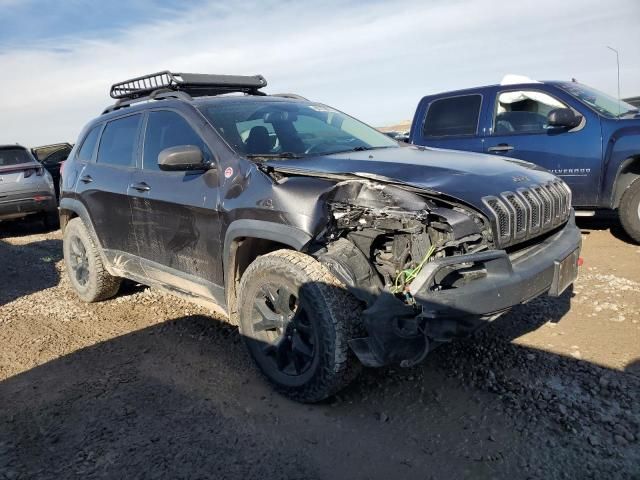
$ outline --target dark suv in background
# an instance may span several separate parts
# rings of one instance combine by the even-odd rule
[[[73,145],[66,143],[59,143],[57,144],[46,145],[32,148],[31,151],[35,157],[45,168],[50,174],[53,180],[57,199],[59,196],[59,191],[61,175],[61,167],[73,148]]]
[[[472,154],[404,146],[360,122],[328,106],[293,95],[266,95],[264,78],[162,72],[113,85],[110,95],[119,100],[86,126],[64,167],[60,207],[66,269],[78,296],[89,303],[115,296],[122,278],[128,278],[222,310],[239,328],[257,365],[277,389],[299,401],[318,401],[338,391],[354,378],[360,366],[415,365],[436,345],[464,334],[517,305],[542,294],[559,295],[576,279],[581,237],[575,225],[568,186],[552,174],[525,163]]]

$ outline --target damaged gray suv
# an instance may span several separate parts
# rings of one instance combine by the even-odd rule
[[[239,329],[257,366],[278,390],[299,401],[316,402],[334,394],[355,378],[361,366],[416,365],[436,346],[469,332],[515,306],[541,295],[559,296],[577,277],[581,236],[574,222],[569,187],[555,176],[528,163],[475,154],[401,145],[372,128],[332,108],[294,95],[265,95],[265,78],[161,72],[113,85],[110,95],[118,101],[86,126],[64,167],[60,206],[67,273],[80,298],[91,303],[116,295],[122,278],[132,279],[223,311]]]

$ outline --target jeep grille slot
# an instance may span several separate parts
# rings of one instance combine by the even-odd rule
[[[497,225],[498,229],[498,235],[500,239],[509,239],[511,234],[510,233],[510,217],[509,212],[505,205],[497,198],[487,198],[485,200],[489,207],[493,211]]]
[[[512,245],[544,233],[565,222],[569,217],[571,210],[571,191],[558,180],[541,185],[535,185],[530,188],[522,188],[514,192],[504,192],[499,196],[484,197],[483,201],[493,214],[492,221],[496,235],[496,244],[501,247]]]

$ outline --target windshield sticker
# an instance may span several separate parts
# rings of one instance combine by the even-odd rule
[[[233,175],[233,171],[232,167],[227,167],[224,171],[224,175],[227,179],[231,177]]]
[[[315,111],[322,112],[327,112],[329,113],[335,111],[327,107],[312,105],[310,105],[309,108]]]

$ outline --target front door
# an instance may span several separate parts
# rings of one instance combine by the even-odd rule
[[[218,300],[222,295],[222,256],[217,208],[219,190],[217,173],[214,169],[204,172],[161,171],[158,165],[158,155],[163,149],[184,145],[194,145],[199,147],[207,159],[211,159],[209,148],[188,121],[179,112],[168,110],[157,110],[148,113],[144,135],[142,163],[133,176],[129,190],[135,235],[139,247],[138,254],[145,262],[147,274],[155,280],[179,288],[189,285],[188,290]]]
[[[575,112],[584,116],[581,125],[572,129],[547,126],[547,116],[550,111],[557,108],[570,108],[566,103],[545,92],[537,90],[507,90],[503,89],[498,91],[494,112],[491,134],[485,138],[485,148],[488,153],[525,160],[543,167],[562,178],[572,190],[574,206],[588,207],[597,205],[602,155],[600,124],[599,119],[585,108]]]

